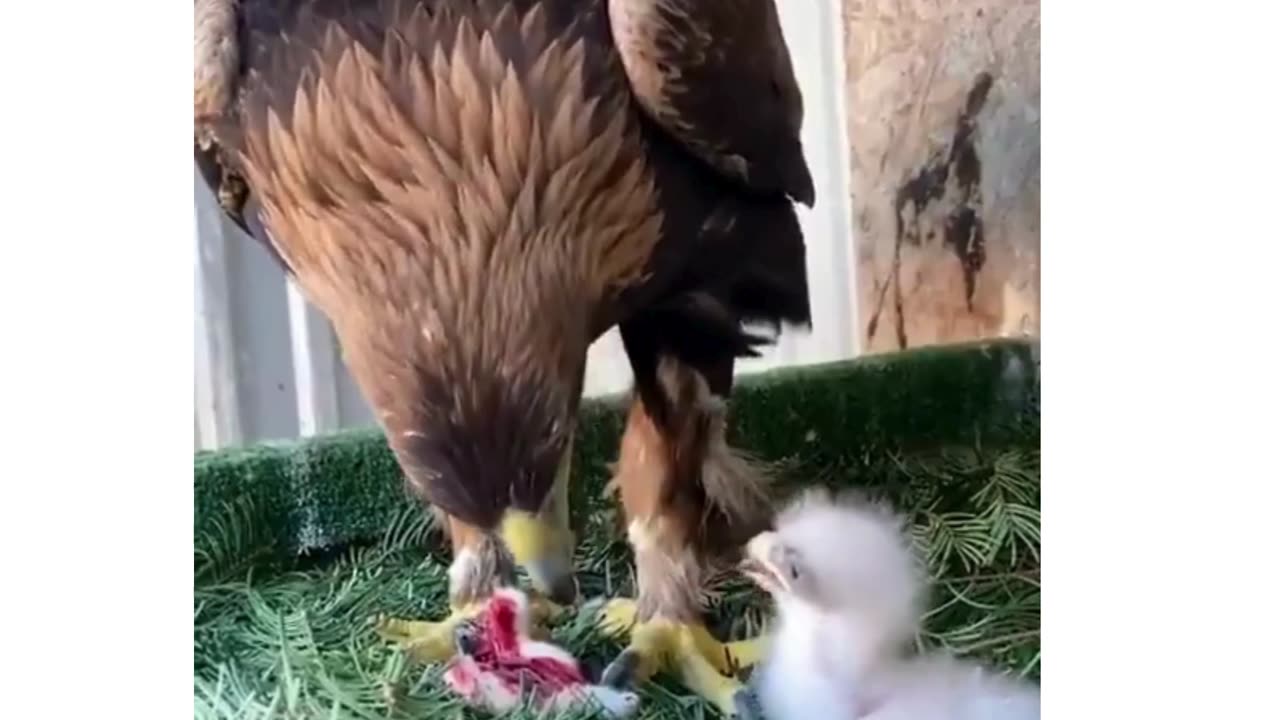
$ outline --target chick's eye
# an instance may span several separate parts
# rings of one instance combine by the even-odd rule
[[[794,565],[790,567],[790,573],[791,579],[795,580],[798,579],[800,574],[797,567]]]

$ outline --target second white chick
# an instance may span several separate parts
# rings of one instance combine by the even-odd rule
[[[943,657],[904,659],[902,652],[918,628],[925,585],[923,567],[911,549],[901,518],[853,495],[837,497],[821,490],[808,492],[777,516],[775,531],[760,534],[748,544],[742,570],[773,596],[777,617],[767,653],[752,681],[765,720],[899,720],[1030,720],[1039,717],[1039,690],[1017,684],[970,664]]]

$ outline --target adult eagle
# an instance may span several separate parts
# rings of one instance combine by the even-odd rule
[[[564,488],[588,345],[617,324],[634,371],[635,389],[614,480],[625,509],[637,569],[638,598],[610,604],[605,620],[631,629],[631,644],[606,673],[612,681],[646,675],[664,666],[728,712],[739,686],[722,675],[726,650],[700,626],[700,596],[708,573],[769,519],[759,473],[725,445],[725,409],[735,358],[752,355],[766,339],[747,332],[746,323],[810,324],[803,240],[793,202],[813,203],[814,189],[799,141],[802,105],[772,0],[195,0],[195,125],[198,162],[230,215],[274,250],[303,291],[332,321],[354,378],[379,419],[412,492],[444,515],[452,547],[450,618],[440,623],[391,622],[383,630],[413,644],[420,658],[445,657],[457,618],[522,565],[539,590],[562,602],[575,597]]]

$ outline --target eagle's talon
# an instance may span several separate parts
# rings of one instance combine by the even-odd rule
[[[720,652],[709,658],[722,673],[729,675],[737,675],[739,671],[751,668],[758,664],[762,658],[765,650],[766,636],[727,642],[719,645]]]
[[[475,654],[477,650],[477,644],[476,637],[477,629],[476,625],[473,621],[468,619],[457,624],[453,631],[455,650],[457,654],[465,656],[471,656]]]
[[[663,619],[635,623],[634,602],[621,601],[606,608],[600,623],[607,628],[631,627],[629,644],[606,669],[601,678],[602,683],[618,688],[638,685],[660,671],[668,672],[693,692],[717,707],[724,716],[736,716],[743,700],[738,697],[745,686],[728,672],[733,651],[718,641],[701,625],[679,623]]]
[[[620,598],[610,600],[602,604],[598,610],[596,615],[598,626],[605,635],[614,638],[625,637],[633,628],[636,624],[638,616],[635,600]]]
[[[621,690],[629,689],[635,687],[636,673],[639,667],[639,654],[628,648],[618,655],[602,672],[600,676],[600,684]]]

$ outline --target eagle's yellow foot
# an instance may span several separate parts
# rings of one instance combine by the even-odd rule
[[[396,644],[403,648],[411,660],[425,664],[449,661],[454,656],[456,647],[456,634],[459,627],[479,613],[485,605],[485,601],[479,601],[453,610],[448,617],[440,621],[425,621],[378,617],[375,621],[374,631],[383,639]],[[550,634],[545,625],[553,622],[565,612],[564,608],[541,596],[531,595],[529,600],[530,638],[542,640],[549,639]]]
[[[723,643],[723,657],[726,663],[722,671],[730,674],[735,673],[737,669],[751,668],[758,664],[763,658],[766,648],[766,636],[759,637]]]
[[[748,689],[733,676],[741,668],[748,667],[759,660],[762,642],[756,640],[722,643],[714,638],[704,626],[656,618],[646,622],[637,622],[636,604],[630,600],[613,600],[605,605],[599,616],[601,629],[615,638],[630,634],[630,643],[604,671],[600,682],[617,687],[632,685],[647,680],[659,671],[666,671],[678,678],[685,686],[714,705],[726,716],[758,719],[761,715]]]
[[[534,629],[544,628],[548,625],[554,625],[570,613],[571,608],[557,603],[543,595],[535,592],[530,592],[528,596],[529,600],[529,620]]]
[[[382,639],[400,646],[412,661],[425,664],[449,661],[455,654],[455,633],[459,626],[476,615],[483,608],[483,603],[475,603],[461,608],[456,608],[442,621],[424,621],[377,617],[374,630]]]

